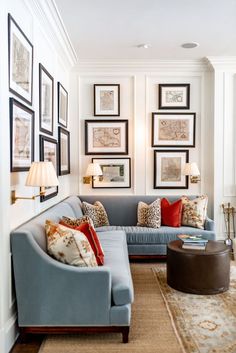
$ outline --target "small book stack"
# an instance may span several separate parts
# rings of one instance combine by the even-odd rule
[[[178,238],[183,241],[182,249],[186,249],[205,250],[208,240],[204,239],[201,235],[192,235],[180,234],[182,235],[178,235]]]

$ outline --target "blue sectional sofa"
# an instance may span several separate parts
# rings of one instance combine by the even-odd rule
[[[110,226],[101,227],[96,229],[99,232],[121,230],[125,231],[127,238],[128,252],[130,257],[136,258],[134,257],[166,256],[167,243],[176,239],[178,234],[192,234],[190,235],[202,234],[206,239],[215,240],[214,221],[207,217],[204,230],[191,227],[184,226],[177,228],[162,226],[157,229],[136,226],[137,222],[137,206],[139,201],[142,201],[148,204],[152,203],[158,196],[116,196],[80,195],[79,200],[94,203],[97,199],[103,204],[107,212],[110,223]],[[182,196],[172,196],[160,195],[159,198],[167,197],[170,202],[174,202]],[[190,200],[197,196],[189,196]]]
[[[33,333],[68,333],[109,331],[122,333],[124,343],[128,342],[128,336],[131,317],[131,304],[133,300],[133,287],[129,264],[126,239],[125,231],[109,231],[98,233],[105,255],[105,265],[101,267],[81,268],[68,265],[59,262],[48,255],[46,251],[46,240],[44,226],[46,218],[58,222],[63,215],[79,218],[82,214],[78,197],[71,197],[42,213],[15,230],[11,234],[11,242],[18,313],[18,324],[22,334]]]
[[[124,342],[128,342],[128,336],[131,317],[131,305],[134,297],[132,279],[129,266],[128,251],[130,256],[162,256],[166,254],[166,244],[170,241],[176,239],[176,235],[181,233],[202,234],[209,239],[215,239],[214,222],[207,218],[204,231],[188,227],[175,228],[167,227],[156,229],[136,227],[137,204],[140,200],[150,203],[157,198],[153,196],[79,196],[71,196],[22,225],[11,233],[11,241],[15,282],[18,313],[18,323],[22,333],[70,333],[104,331],[122,332]],[[98,233],[105,255],[105,265],[97,268],[78,268],[61,263],[49,256],[46,251],[45,220],[49,219],[58,222],[62,216],[82,217],[81,201],[93,202],[99,199],[106,208],[111,226],[97,228]],[[167,197],[172,201],[178,197]]]

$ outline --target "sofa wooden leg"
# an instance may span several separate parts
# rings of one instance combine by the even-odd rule
[[[129,339],[129,327],[125,327],[122,329],[122,333],[123,343],[128,343]]]

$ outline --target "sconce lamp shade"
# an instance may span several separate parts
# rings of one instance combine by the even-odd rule
[[[97,163],[90,163],[87,168],[86,172],[86,176],[98,176],[103,175],[100,165]]]
[[[199,176],[200,174],[200,172],[196,163],[194,162],[192,163],[187,163],[184,165],[183,174],[186,175],[195,176]]]
[[[44,162],[40,161],[42,162],[33,162],[28,173],[25,185],[27,186],[40,187],[47,187],[58,186],[59,184],[55,169],[52,163],[53,162]]]

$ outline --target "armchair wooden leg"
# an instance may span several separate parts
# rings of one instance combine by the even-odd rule
[[[122,333],[123,343],[128,343],[129,339],[129,327],[125,327],[122,329]]]

